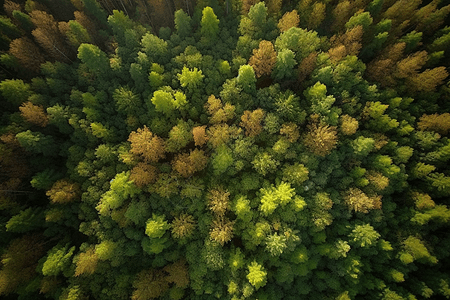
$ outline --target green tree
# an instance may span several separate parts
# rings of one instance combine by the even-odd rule
[[[197,90],[202,83],[204,76],[202,73],[202,71],[195,68],[191,71],[190,69],[185,66],[184,66],[181,74],[177,74],[178,80],[179,80],[182,87],[187,87],[189,91],[193,91]]]
[[[215,42],[217,38],[219,33],[219,25],[220,21],[219,20],[211,7],[208,6],[203,9],[202,14],[202,18],[200,23],[202,36],[206,38],[209,43]]]
[[[349,235],[349,239],[350,237],[351,241],[355,246],[364,248],[366,247],[370,247],[374,246],[375,242],[380,238],[380,234],[369,224],[364,224],[362,225],[356,225],[353,229],[351,233]]]
[[[107,56],[101,49],[96,46],[91,44],[86,44],[84,43],[79,46],[78,51],[78,57],[82,62],[86,64],[89,69],[95,74],[100,75],[105,75],[110,74],[110,67],[109,60]]]
[[[180,9],[175,12],[175,17],[174,21],[175,23],[175,27],[180,38],[185,38],[189,36],[191,34],[192,30],[191,21],[191,17],[187,14],[181,9]]]
[[[251,285],[258,289],[266,285],[267,281],[267,273],[262,265],[259,264],[255,261],[254,261],[247,265],[248,271],[247,275],[246,276],[249,281]]]

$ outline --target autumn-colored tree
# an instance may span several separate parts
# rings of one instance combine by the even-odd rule
[[[130,175],[129,180],[134,182],[135,185],[140,188],[144,187],[151,183],[153,183],[157,180],[158,169],[154,166],[150,164],[143,162],[141,162],[132,168]]]
[[[253,50],[253,54],[249,61],[248,65],[252,66],[255,71],[256,77],[258,78],[264,75],[270,75],[275,64],[276,63],[277,55],[274,49],[273,45],[270,41],[262,40],[259,44],[259,48]]]
[[[227,124],[218,124],[208,128],[207,133],[208,139],[209,137],[208,143],[214,148],[216,148],[223,144],[225,144],[229,142],[231,138],[236,138],[239,134],[241,131],[241,129],[236,127],[237,126],[230,126]]]
[[[427,60],[427,52],[425,51],[420,51],[408,56],[407,58],[401,60],[397,63],[396,68],[394,75],[395,77],[402,78],[408,78],[417,75],[418,71],[419,70],[424,66]]]
[[[193,128],[192,133],[194,138],[195,146],[202,146],[208,141],[208,137],[206,134],[206,126],[197,126]]]
[[[188,268],[186,265],[186,261],[183,259],[181,259],[177,261],[164,267],[163,269],[167,274],[166,278],[164,279],[170,283],[174,283],[176,287],[183,288],[184,288],[188,287],[189,283],[189,277]]]
[[[258,109],[251,112],[252,111],[244,111],[244,113],[241,117],[241,121],[240,126],[244,127],[246,136],[248,136],[252,137],[257,135],[261,133],[263,129],[262,125],[261,123],[264,118],[265,114],[263,110],[262,109]]]
[[[309,16],[308,15],[307,28],[310,29],[317,29],[321,23],[322,23],[326,16],[326,4],[322,2],[315,2],[313,6],[312,5],[312,10]]]
[[[256,4],[260,2],[259,0],[243,0],[242,3],[242,13],[243,15],[247,15],[251,7]]]
[[[216,215],[219,217],[223,217],[228,209],[230,208],[230,204],[229,199],[230,193],[219,186],[218,188],[212,189],[209,191],[208,196],[208,206],[211,211]]]
[[[64,41],[64,37],[59,30],[58,23],[54,20],[53,16],[43,11],[35,10],[30,13],[31,20],[36,27],[32,32],[33,35],[36,40],[46,51],[54,59],[60,61],[67,62],[71,62],[70,56],[71,58],[74,53],[71,53]]]
[[[78,199],[80,195],[80,188],[78,184],[70,181],[66,179],[61,179],[54,183],[51,189],[46,192],[46,194],[50,199],[52,203],[69,203],[74,201]]]
[[[303,82],[314,70],[316,68],[317,52],[312,52],[305,58],[304,58],[298,66],[297,71],[298,69],[298,80],[299,82]]]
[[[295,143],[298,139],[300,136],[299,130],[297,125],[294,123],[285,123],[281,126],[280,130],[280,134],[285,135],[289,142],[291,143]]]
[[[299,16],[297,12],[297,10],[293,10],[290,12],[286,12],[279,21],[277,25],[278,29],[279,27],[280,32],[284,32],[291,28],[292,27],[298,27],[299,23]]]
[[[21,11],[22,9],[21,5],[15,2],[10,0],[6,0],[3,6],[4,10],[9,17],[12,17],[13,13],[13,11]]]
[[[425,114],[421,116],[417,125],[419,130],[422,130],[433,131],[446,136],[450,129],[450,113],[436,114],[438,113],[430,115]]]
[[[41,106],[35,105],[30,102],[27,102],[22,104],[19,108],[22,117],[28,122],[35,125],[42,127],[46,127],[48,123],[48,117],[43,107]]]
[[[132,300],[144,300],[149,299],[158,298],[164,294],[168,290],[169,286],[169,282],[165,278],[165,273],[161,270],[147,269],[149,270],[144,270],[138,273],[133,283],[133,287],[135,288],[131,297]]]
[[[16,57],[22,66],[34,72],[39,72],[41,64],[45,62],[45,58],[38,47],[33,41],[26,37],[22,37],[14,40],[10,43],[9,53]]]
[[[331,152],[336,146],[338,140],[337,135],[336,127],[335,126],[312,124],[308,126],[308,131],[304,137],[303,142],[311,152],[317,155],[321,156],[325,156]]]
[[[223,105],[221,100],[217,98],[213,95],[211,95],[208,99],[204,106],[205,109],[211,117],[210,118],[210,122],[211,124],[215,124],[229,121],[230,120],[234,117],[235,107],[236,106],[229,104],[231,103],[225,103],[225,105]]]
[[[362,191],[359,189],[355,188],[351,188],[345,192],[343,196],[345,204],[348,206],[349,210],[351,210],[357,212],[368,213],[370,209],[371,210],[374,209],[374,205],[373,201],[374,200],[369,197]]]
[[[177,217],[175,217],[171,224],[172,231],[171,229],[171,231],[174,238],[179,239],[183,239],[189,237],[193,234],[196,224],[195,220],[192,215],[185,214],[181,214]]]
[[[230,241],[233,236],[233,228],[234,222],[229,220],[225,217],[217,217],[217,218],[213,220],[210,231],[210,239],[218,243],[223,246],[226,242]]]
[[[376,58],[367,64],[366,73],[369,79],[379,82],[382,86],[391,86],[395,84],[395,82],[392,77],[392,73],[396,64],[401,58],[403,55],[404,50],[407,43],[401,42],[388,47],[381,56]]]
[[[344,1],[340,1],[334,8],[332,13],[334,20],[332,24],[331,29],[334,31],[338,31],[343,30],[345,23],[348,21],[352,14],[354,10],[354,4],[347,0]]]
[[[358,121],[354,118],[348,115],[344,115],[342,116],[341,117],[341,125],[340,129],[343,134],[347,135],[351,135],[355,133],[356,133],[357,129],[358,129],[359,125]]]
[[[194,149],[188,155],[187,153],[179,154],[173,159],[172,163],[173,169],[177,172],[182,176],[186,178],[190,177],[196,172],[203,170],[207,166],[208,159],[203,150]]]
[[[437,67],[432,69],[428,69],[412,77],[408,77],[407,82],[408,87],[415,91],[433,92],[436,88],[438,86],[444,83],[444,81],[449,75],[445,67],[441,66],[442,67]]]
[[[362,43],[363,29],[362,25],[359,25],[347,30],[347,32],[339,36],[334,36],[329,40],[337,49],[331,52],[331,54],[337,56],[336,53],[337,52],[342,54],[338,55],[342,57],[348,55],[358,55],[359,52],[362,46],[361,41]],[[341,46],[345,46],[345,54],[341,52],[344,52]]]
[[[370,186],[371,187],[377,192],[383,191],[383,190],[389,186],[389,178],[388,178],[381,173],[376,171],[370,170],[366,172],[365,177],[369,180]]]
[[[96,270],[99,259],[95,251],[95,247],[90,247],[85,251],[80,253],[76,259],[75,258],[76,263],[75,276],[86,275],[92,275]]]
[[[45,250],[41,234],[33,234],[20,237],[11,241],[8,246],[3,252],[1,259],[2,267],[0,271],[0,295],[7,295],[13,293],[19,285],[26,283],[32,279],[37,274],[35,274],[38,261],[43,255]]]
[[[156,162],[160,159],[165,158],[165,145],[164,140],[155,135],[144,125],[144,128],[140,128],[136,131],[131,132],[127,141],[131,142],[131,147],[130,152],[141,157],[145,160],[151,162]]]

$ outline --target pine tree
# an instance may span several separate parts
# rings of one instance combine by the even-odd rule
[[[418,129],[420,130],[424,130],[433,131],[446,136],[450,129],[450,115],[449,113],[437,114],[438,113],[430,115],[425,114],[421,116],[417,125]]]
[[[50,199],[52,203],[69,203],[78,200],[80,193],[80,186],[76,183],[72,183],[66,179],[62,179],[57,181],[52,185],[51,189],[46,192],[46,194]]]
[[[219,24],[220,22],[216,15],[211,7],[208,6],[203,9],[202,13],[202,17],[200,25],[201,25],[201,32],[202,36],[206,38],[210,44],[211,43],[213,42],[217,39],[219,31]]]
[[[437,86],[441,85],[448,76],[449,75],[445,67],[437,67],[432,69],[428,69],[414,76],[408,78],[407,83],[408,87],[410,87],[413,91],[417,91],[432,92],[436,89]]]
[[[26,37],[21,37],[23,38],[16,39],[11,42],[10,45],[9,53],[18,59],[19,63],[24,67],[29,70],[36,73],[40,71],[40,67],[45,61],[44,57],[40,50],[33,41]]]

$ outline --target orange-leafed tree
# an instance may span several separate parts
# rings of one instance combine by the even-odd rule
[[[223,104],[221,100],[217,98],[212,94],[208,99],[204,106],[205,109],[210,116],[209,123],[214,124],[230,121],[234,116],[235,110],[235,106],[228,103]]]
[[[325,156],[331,152],[336,146],[338,140],[337,135],[336,127],[322,124],[312,124],[308,126],[308,131],[304,137],[303,142],[311,152],[319,156]]]
[[[219,187],[217,188],[211,189],[208,193],[208,206],[211,211],[216,215],[220,217],[224,216],[226,212],[230,207],[229,196],[230,198],[230,193],[222,188],[223,187]]]
[[[14,40],[10,43],[9,53],[15,57],[16,57],[20,64],[25,68],[36,73],[40,71],[41,64],[45,62],[44,56],[39,48],[33,41],[26,37],[22,37]]]
[[[272,43],[270,41],[262,40],[259,44],[259,48],[253,50],[253,54],[250,58],[248,64],[253,67],[256,77],[258,78],[264,75],[270,75],[275,65],[277,58],[277,54]]]
[[[206,134],[206,126],[195,126],[192,131],[194,139],[195,145],[200,147],[204,145],[208,141],[208,137]]]
[[[183,177],[187,178],[192,176],[196,172],[203,170],[206,166],[209,158],[205,154],[203,150],[194,149],[196,150],[191,151],[190,154],[185,153],[177,155],[172,162],[173,169]]]
[[[317,52],[313,52],[308,55],[308,56],[304,58],[298,66],[297,70],[298,74],[298,82],[303,82],[314,70],[316,68]]]
[[[135,155],[140,157],[149,162],[156,162],[161,159],[165,157],[165,143],[163,139],[155,135],[144,125],[144,128],[140,128],[135,131],[131,132],[127,141],[131,142],[131,147],[130,152]]]
[[[438,113],[429,115],[425,114],[421,116],[417,125],[418,129],[421,130],[430,131],[434,131],[440,134],[444,135],[448,134],[448,133],[450,129],[450,113],[436,114]]]

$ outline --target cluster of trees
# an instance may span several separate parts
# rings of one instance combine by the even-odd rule
[[[401,300],[450,298],[450,209],[450,84],[448,71],[450,59],[449,5],[439,0],[303,0],[295,1],[211,0],[187,1],[169,0],[5,0],[0,21],[0,106],[0,297],[7,299],[294,299],[364,299]]]

